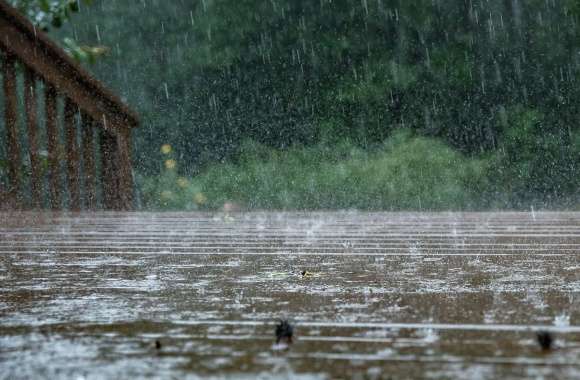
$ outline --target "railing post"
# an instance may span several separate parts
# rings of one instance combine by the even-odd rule
[[[130,154],[131,150],[130,131],[128,128],[119,128],[117,134],[117,144],[118,169],[117,174],[119,181],[118,207],[122,210],[131,210],[133,207],[133,184],[132,167]]]
[[[5,119],[7,130],[7,137],[8,167],[9,183],[8,196],[15,205],[21,205],[21,200],[17,198],[20,193],[20,152],[18,135],[17,130],[17,103],[16,80],[16,74],[15,59],[13,55],[6,54],[3,65],[4,88],[5,106]]]
[[[50,208],[55,209],[61,209],[60,176],[58,150],[57,110],[57,92],[54,86],[46,81],[45,86],[46,127],[47,136],[48,156],[49,167],[48,171],[49,181]]]
[[[81,115],[82,123],[82,150],[83,172],[84,194],[84,201],[85,199],[84,207],[89,210],[94,210],[96,207],[96,180],[95,157],[94,134],[94,130],[93,128],[94,122],[89,115],[83,112]]]
[[[118,209],[119,179],[117,175],[117,166],[118,162],[117,157],[116,140],[115,136],[103,128],[100,128],[100,140],[101,162],[101,173],[102,191],[103,205],[105,209],[110,210]]]
[[[26,115],[29,149],[29,155],[31,166],[31,187],[32,207],[39,209],[42,205],[42,192],[40,169],[38,156],[37,121],[37,113],[36,84],[35,75],[28,67],[25,71],[24,95]]]
[[[70,199],[70,209],[77,212],[81,207],[80,200],[79,171],[80,167],[78,150],[77,145],[77,130],[75,117],[77,113],[77,108],[70,98],[66,98],[65,102],[64,121],[66,145],[67,165],[67,176]]]

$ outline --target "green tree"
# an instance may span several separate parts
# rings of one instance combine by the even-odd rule
[[[137,6],[129,2],[102,2],[81,12],[61,34],[76,32],[81,39],[114,47],[111,59],[96,63],[95,73],[124,96],[142,114],[143,125],[136,133],[135,159],[142,174],[159,173],[159,145],[169,142],[176,150],[181,174],[195,174],[218,162],[237,159],[244,140],[250,139],[276,149],[349,141],[367,151],[377,150],[397,129],[408,128],[420,135],[436,138],[467,155],[481,157],[496,156],[525,143],[530,154],[541,154],[540,147],[549,140],[551,147],[551,161],[564,176],[550,176],[548,170],[537,170],[535,175],[522,177],[521,189],[529,188],[540,195],[550,187],[551,198],[573,198],[579,167],[569,160],[578,132],[579,66],[576,55],[579,38],[579,12],[576,0],[549,2],[542,0],[465,1],[461,0],[335,0],[307,1],[209,0],[194,2],[143,0]],[[542,115],[542,132],[518,127],[514,109],[532,110]],[[522,155],[504,156],[502,168],[515,168],[525,161]],[[509,176],[505,176],[496,191],[515,191]],[[548,185],[563,180],[566,186]]]

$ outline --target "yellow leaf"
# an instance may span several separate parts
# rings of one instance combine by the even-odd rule
[[[176,168],[176,161],[173,159],[169,159],[165,161],[165,167],[170,170],[172,170]]]

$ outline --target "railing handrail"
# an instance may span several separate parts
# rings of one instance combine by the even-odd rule
[[[138,116],[116,95],[105,87],[70,57],[62,49],[49,39],[46,33],[36,27],[15,9],[4,1],[0,0],[0,20],[5,19],[5,23],[0,22],[0,49],[10,54],[14,55],[47,81],[51,83],[61,92],[72,99],[96,120],[102,120],[104,116],[108,120],[118,120],[118,124],[128,127],[138,127]],[[93,105],[87,103],[83,98],[91,98]],[[14,44],[13,41],[18,38],[22,44]],[[54,70],[42,70],[48,65]],[[110,127],[105,120],[105,129]],[[55,75],[55,70],[59,71],[61,75]],[[95,103],[98,98],[99,102]]]

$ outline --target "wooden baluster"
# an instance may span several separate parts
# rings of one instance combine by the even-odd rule
[[[5,109],[5,119],[7,130],[7,138],[8,166],[9,186],[8,193],[9,201],[14,207],[22,203],[18,198],[20,194],[20,152],[17,128],[17,108],[16,75],[15,58],[8,54],[5,58],[3,66]]]
[[[27,120],[27,127],[29,147],[29,156],[31,164],[31,185],[32,207],[35,208],[40,208],[42,204],[42,190],[40,169],[40,165],[38,156],[37,121],[37,107],[35,74],[30,69],[26,69],[25,72],[24,97]]]
[[[61,205],[60,180],[60,176],[58,150],[57,108],[57,92],[54,86],[46,82],[45,95],[47,143],[48,149],[48,158],[49,166],[48,170],[49,182],[50,207],[53,209],[60,209]]]
[[[104,208],[110,210],[118,209],[118,196],[119,190],[118,183],[118,172],[116,169],[117,164],[116,161],[116,139],[112,134],[103,128],[100,128],[101,169],[101,178],[102,184],[103,204]]]
[[[77,107],[70,98],[67,98],[65,102],[64,120],[65,126],[66,151],[67,157],[67,175],[70,200],[70,210],[77,211],[81,209],[80,195],[80,169],[79,154],[77,144],[77,132],[75,115],[77,115]]]
[[[84,190],[85,200],[84,205],[86,209],[93,210],[96,208],[96,179],[95,156],[93,120],[87,114],[83,113],[82,116],[82,145],[83,167]]]
[[[119,176],[119,208],[122,210],[131,210],[133,207],[133,184],[132,167],[130,154],[131,150],[130,139],[130,130],[127,128],[120,128],[117,135],[118,165],[117,175]]]

